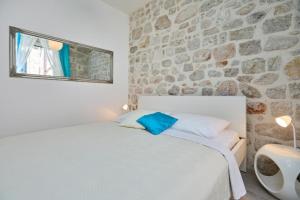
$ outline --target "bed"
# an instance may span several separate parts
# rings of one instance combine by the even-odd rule
[[[230,199],[231,194],[228,167],[228,163],[222,154],[209,147],[167,135],[155,136],[148,134],[143,130],[120,127],[114,122],[104,122],[43,131],[0,139],[0,200],[7,200],[92,200],[96,199],[111,200],[180,200],[184,199],[195,200],[209,199],[220,200]],[[245,124],[245,99],[241,97],[210,97],[205,98],[179,97],[172,99],[168,97],[141,97],[139,107],[145,109],[159,109],[167,111],[172,110],[210,114],[232,121],[232,127],[240,133],[241,140],[231,149],[239,165],[245,168],[245,147],[243,142],[246,137]],[[217,102],[225,105],[218,108]],[[213,105],[211,109],[206,108]]]

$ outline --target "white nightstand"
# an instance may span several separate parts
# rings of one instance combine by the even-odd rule
[[[256,153],[254,163],[254,167],[256,175],[261,184],[272,194],[280,199],[285,200],[300,200],[300,183],[297,179],[300,173],[300,151],[295,149],[291,147],[280,145],[273,144],[269,144],[264,146]],[[278,173],[273,176],[266,176],[260,173],[257,167],[257,161],[260,156],[265,156],[272,160],[279,168]]]

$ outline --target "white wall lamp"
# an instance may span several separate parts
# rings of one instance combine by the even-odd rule
[[[129,107],[128,104],[124,104],[122,107],[123,111],[128,112],[129,111]]]
[[[293,130],[294,146],[295,150],[297,148],[296,139],[296,132],[295,127],[292,121],[292,118],[290,116],[286,115],[286,116],[277,117],[275,120],[278,125],[280,125],[280,126],[285,128],[289,126],[290,125],[292,126]]]

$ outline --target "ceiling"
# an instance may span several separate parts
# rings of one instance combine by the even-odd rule
[[[115,8],[120,10],[128,14],[129,14],[139,8],[145,5],[145,3],[149,1],[150,0],[101,0]]]

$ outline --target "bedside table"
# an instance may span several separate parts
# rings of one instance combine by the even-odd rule
[[[300,150],[290,147],[282,145],[272,144],[268,144],[259,149],[255,156],[254,165],[255,172],[258,179],[261,184],[272,194],[280,199],[285,200],[300,200],[300,183],[297,179],[300,173]],[[279,168],[279,171],[273,176],[266,176],[260,173],[257,167],[257,161],[260,156],[265,156],[272,160]]]

